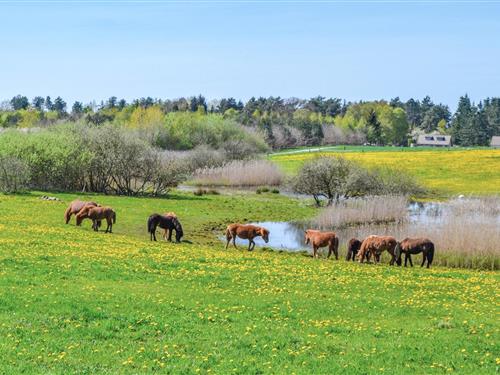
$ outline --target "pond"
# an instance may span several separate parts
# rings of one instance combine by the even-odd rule
[[[500,228],[500,212],[496,211],[485,213],[484,208],[471,206],[463,206],[446,202],[430,202],[428,203],[411,203],[408,207],[408,218],[402,222],[397,222],[381,224],[368,224],[339,228],[319,228],[311,222],[256,222],[252,224],[265,227],[270,231],[269,242],[267,244],[260,238],[255,239],[256,245],[262,247],[270,247],[276,250],[295,252],[310,251],[310,246],[304,244],[304,230],[309,229],[334,230],[339,237],[342,249],[351,237],[362,239],[371,234],[392,235],[399,239],[407,237],[436,237],[452,226],[454,231],[459,230],[466,217],[467,223],[475,222],[479,227],[483,225],[491,227],[492,225]],[[244,247],[248,246],[248,240],[237,239],[237,245]]]

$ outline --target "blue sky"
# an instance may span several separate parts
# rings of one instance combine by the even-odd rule
[[[7,99],[17,94],[63,96],[68,102],[106,99],[113,95],[130,99],[143,96],[172,98],[203,93],[208,99],[231,96],[245,100],[252,96],[312,97],[318,95],[346,98],[352,100],[388,99],[395,96],[420,98],[427,95],[454,108],[460,95],[467,93],[475,100],[500,95],[500,2],[359,1],[355,2],[259,1],[177,2],[161,1],[0,1],[0,99]]]

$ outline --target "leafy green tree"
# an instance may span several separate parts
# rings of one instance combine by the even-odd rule
[[[449,121],[451,116],[448,107],[441,104],[437,105],[433,105],[424,115],[420,128],[424,130],[425,132],[429,133],[433,131],[437,130],[439,122],[443,119],[447,124]]]
[[[73,117],[78,118],[82,116],[84,112],[84,108],[82,103],[76,100],[72,106],[72,108],[71,113]]]
[[[13,109],[17,111],[18,110],[27,109],[29,106],[29,101],[27,97],[26,96],[18,95],[16,96],[15,96],[11,99],[10,103]]]
[[[108,99],[106,104],[105,107],[108,108],[115,108],[117,105],[117,97],[115,96],[113,96]]]
[[[66,107],[67,105],[65,101],[59,96],[54,100],[53,109],[60,115],[62,115],[66,113]]]
[[[47,96],[45,99],[45,107],[47,111],[53,111],[54,109],[52,101],[50,96]]]
[[[37,96],[33,98],[32,103],[33,108],[34,108],[39,111],[42,111],[44,106],[45,100],[44,98],[40,96]]]

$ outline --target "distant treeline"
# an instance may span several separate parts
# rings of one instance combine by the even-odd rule
[[[172,100],[142,98],[129,102],[112,96],[106,102],[85,104],[77,100],[70,108],[61,97],[54,98],[37,96],[30,101],[26,96],[18,95],[0,105],[0,127],[7,128],[11,127],[28,128],[49,126],[54,124],[72,122],[98,126],[109,124],[142,131],[151,135],[151,144],[164,149],[191,149],[203,143],[219,149],[224,142],[229,142],[231,134],[242,139],[250,139],[255,148],[262,149],[258,139],[263,139],[272,149],[304,145],[335,144],[356,144],[367,143],[381,145],[408,145],[417,134],[435,132],[452,135],[453,144],[465,146],[487,146],[492,135],[500,135],[500,98],[488,98],[474,105],[466,95],[460,98],[456,112],[452,114],[446,105],[434,103],[428,96],[420,100],[411,99],[405,102],[397,98],[388,101],[350,102],[337,98],[325,98],[320,96],[309,99],[271,97],[252,98],[245,103],[232,98],[225,98],[208,102],[202,95]]]

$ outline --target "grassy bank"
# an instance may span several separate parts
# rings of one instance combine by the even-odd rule
[[[423,373],[430,374],[455,373],[471,374],[492,373],[498,366],[499,325],[496,319],[499,278],[498,273],[438,268],[427,270],[353,264],[344,262],[314,260],[300,255],[262,251],[225,250],[215,236],[228,221],[281,220],[311,217],[315,211],[297,201],[275,195],[213,196],[173,195],[169,200],[92,196],[99,202],[113,206],[118,213],[113,235],[92,232],[88,221],[80,228],[62,223],[62,213],[72,195],[58,195],[64,202],[41,201],[36,194],[21,196],[0,196],[0,357],[0,373],[199,373]],[[153,212],[173,211],[181,218],[186,234],[183,244],[150,243],[145,232],[146,217]]]
[[[270,159],[277,163],[284,171],[290,174],[296,172],[304,162],[320,155],[336,154],[341,152],[344,157],[357,161],[366,167],[384,167],[402,170],[416,177],[424,186],[435,191],[440,194],[492,194],[499,193],[500,179],[500,150],[490,149],[431,149],[409,148],[402,149],[390,147],[372,148],[353,147],[344,149],[340,146],[326,151],[322,149],[318,152],[298,151],[288,152],[271,155]]]

